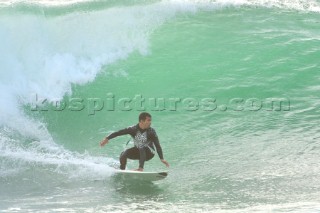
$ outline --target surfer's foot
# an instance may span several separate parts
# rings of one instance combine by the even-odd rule
[[[135,169],[134,171],[143,171],[143,168],[137,168],[139,169]]]

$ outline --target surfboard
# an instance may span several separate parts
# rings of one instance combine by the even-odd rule
[[[146,172],[127,170],[119,170],[117,169],[115,173],[117,175],[119,175],[125,178],[137,180],[146,181],[158,181],[163,179],[167,177],[168,176],[168,172],[167,171],[155,172]]]

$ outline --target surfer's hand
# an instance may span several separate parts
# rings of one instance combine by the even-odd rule
[[[102,147],[109,142],[107,138],[104,138],[100,143],[101,148]]]
[[[166,160],[162,159],[161,158],[161,162],[165,164],[167,168],[168,166],[169,168],[169,164]]]

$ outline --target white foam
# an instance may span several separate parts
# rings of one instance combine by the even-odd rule
[[[52,172],[60,173],[66,175],[70,178],[89,178],[96,179],[108,177],[113,173],[114,169],[109,165],[117,163],[112,158],[98,157],[91,156],[86,152],[82,154],[69,151],[56,144],[51,140],[32,141],[26,144],[21,144],[21,137],[14,139],[8,137],[4,134],[0,134],[0,149],[1,167],[5,167],[6,172],[0,172],[0,177],[14,175],[18,173],[22,170],[30,168],[34,166],[39,167],[44,166],[47,168],[51,168]]]
[[[65,5],[69,5],[84,2],[88,2],[88,0],[1,0],[0,3],[0,4],[7,5],[11,5],[21,3],[28,3],[46,5],[52,6]]]
[[[272,8],[288,9],[300,11],[310,12],[314,12],[319,13],[320,11],[320,4],[318,1],[314,0],[171,0],[168,2],[175,2],[189,4],[196,4],[194,5],[198,8],[203,9],[207,8],[212,9],[231,7],[246,6],[265,7]]]

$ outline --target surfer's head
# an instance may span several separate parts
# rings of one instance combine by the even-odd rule
[[[150,114],[146,112],[142,112],[141,114],[140,112],[139,119],[139,124],[140,128],[145,129],[149,128],[151,125],[151,116]]]

